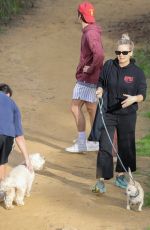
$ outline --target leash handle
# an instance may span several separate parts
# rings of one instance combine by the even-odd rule
[[[101,96],[99,99],[98,97],[98,102],[100,110],[100,112],[103,116],[102,112],[103,102],[103,98]]]

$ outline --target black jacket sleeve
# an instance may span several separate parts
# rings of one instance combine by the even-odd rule
[[[101,87],[101,88],[105,89],[107,85],[107,80],[109,73],[109,72],[111,69],[111,67],[113,62],[110,58],[110,60],[107,60],[104,65],[101,73],[100,74],[98,82],[97,87]]]
[[[144,73],[140,68],[139,70],[138,77],[139,75],[138,82],[137,91],[137,95],[142,95],[143,96],[143,100],[145,100],[146,96],[147,85],[146,80]]]

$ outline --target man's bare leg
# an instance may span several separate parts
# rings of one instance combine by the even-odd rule
[[[78,137],[77,140],[73,146],[66,148],[66,151],[71,152],[80,152],[87,151],[86,142],[86,133],[85,131],[86,127],[86,123],[85,118],[83,113],[82,108],[85,102],[84,101],[72,99],[71,107],[71,111],[75,119],[76,124],[78,133]]]
[[[90,118],[91,127],[91,129],[94,121],[94,120],[96,112],[97,104],[96,102],[94,103],[89,102],[85,102],[85,105]]]
[[[71,105],[71,111],[75,119],[76,124],[78,132],[85,132],[86,124],[84,115],[82,111],[82,108],[84,104],[84,101],[78,100],[73,99]]]

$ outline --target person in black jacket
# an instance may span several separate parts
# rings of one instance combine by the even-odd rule
[[[135,60],[132,58],[134,46],[133,42],[129,38],[128,34],[123,34],[117,45],[116,55],[116,59],[111,61],[112,63],[110,68],[110,60],[105,63],[101,74],[99,78],[98,87],[96,93],[98,98],[101,98],[105,90],[107,91],[107,109],[104,117],[107,129],[111,139],[113,141],[114,134],[116,129],[117,135],[117,143],[118,154],[123,164],[123,167],[118,158],[117,157],[116,170],[116,174],[117,172],[115,183],[117,187],[126,188],[127,184],[127,181],[125,177],[125,173],[130,166],[131,171],[136,171],[136,159],[135,138],[136,112],[138,108],[138,103],[143,101],[146,96],[146,89],[147,87],[145,77],[143,71],[135,64]],[[108,138],[105,128],[101,128],[101,134],[99,144],[100,146],[97,158],[97,170],[96,174],[97,182],[93,187],[92,192],[98,192],[103,193],[107,190],[103,181],[113,178],[113,165],[112,146]],[[109,66],[109,72],[108,69],[108,64]]]

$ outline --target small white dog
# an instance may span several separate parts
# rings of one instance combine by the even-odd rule
[[[4,200],[5,206],[7,209],[11,209],[15,206],[13,206],[13,202],[14,202],[19,206],[25,205],[24,204],[24,198],[25,196],[29,197],[32,186],[33,180],[34,182],[35,175],[34,171],[32,172],[31,173],[25,165],[26,164],[21,164],[12,169],[8,176],[0,183],[0,191],[4,192]],[[29,156],[31,161],[32,167],[33,165],[33,170],[40,170],[43,168],[45,161],[45,159],[38,153],[36,153]]]
[[[131,205],[134,205],[138,204],[139,205],[138,210],[138,211],[142,211],[142,207],[144,203],[144,191],[140,184],[141,183],[139,183],[133,179],[133,177],[131,173],[131,171],[129,168],[129,177],[130,177],[128,185],[126,189],[127,199],[127,209],[130,210]]]

